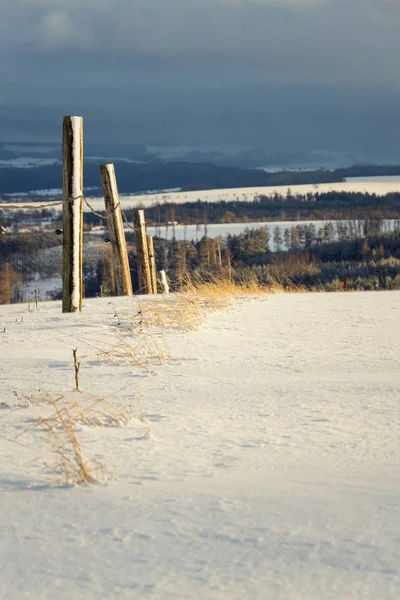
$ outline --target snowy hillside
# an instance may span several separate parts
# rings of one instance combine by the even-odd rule
[[[381,196],[391,193],[398,193],[400,185],[400,178],[396,176],[381,177],[350,178],[346,181],[316,184],[279,185],[269,186],[229,188],[219,189],[184,191],[179,191],[179,188],[170,190],[158,191],[151,191],[141,194],[120,194],[121,203],[125,209],[136,207],[144,207],[156,204],[172,203],[179,204],[188,202],[193,203],[200,201],[213,203],[227,201],[247,202],[252,201],[259,195],[270,197],[277,194],[284,197],[289,193],[294,195],[321,194],[333,192],[342,192],[370,194]],[[12,194],[7,197],[22,197],[26,195],[49,199],[62,199],[62,189],[49,189],[47,190],[36,190],[28,194]],[[104,198],[100,195],[92,195],[94,188],[85,188],[90,206],[84,203],[84,211],[97,210],[104,210]],[[17,201],[13,202],[13,206],[25,206],[26,202]],[[0,203],[0,209],[8,205]]]
[[[400,596],[400,360],[400,292],[270,295],[263,299],[241,300],[225,310],[211,313],[197,331],[172,329],[174,298],[130,299],[88,299],[81,315],[62,315],[60,303],[40,303],[40,310],[28,312],[27,305],[0,306],[0,353],[1,359],[0,432],[1,473],[0,478],[0,597],[9,600],[40,599],[123,599],[263,600],[364,599],[397,600]],[[60,430],[45,428],[56,407],[68,404],[72,411],[79,403],[90,411],[76,417],[75,433],[102,484],[78,487],[56,485],[50,441]],[[172,317],[161,332],[146,328],[146,316],[160,310],[171,311]],[[79,383],[82,393],[74,392],[73,348],[80,359]],[[94,399],[107,398],[105,416],[97,418],[105,404]]]

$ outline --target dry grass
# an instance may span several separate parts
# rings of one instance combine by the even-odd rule
[[[94,459],[87,459],[84,454],[81,443],[78,437],[78,431],[84,427],[96,427],[125,426],[136,420],[143,432],[143,437],[147,436],[150,430],[148,420],[138,417],[133,407],[126,405],[116,406],[104,398],[98,398],[86,393],[73,392],[68,396],[61,394],[53,397],[46,393],[45,400],[53,410],[51,416],[36,418],[35,423],[46,433],[54,460],[50,462],[43,462],[44,466],[52,472],[57,484],[68,485],[88,485],[96,482],[105,483],[107,479],[107,471],[103,464]],[[30,402],[42,404],[39,397],[34,397]]]
[[[294,285],[290,280],[277,279],[270,282],[268,286],[261,286],[256,279],[250,278],[239,281],[234,281],[222,276],[211,276],[206,280],[199,277],[187,277],[178,293],[155,297],[132,298],[131,306],[115,315],[118,319],[117,328],[120,333],[117,344],[110,350],[112,357],[128,355],[138,364],[150,362],[156,358],[160,361],[171,360],[166,337],[167,329],[177,329],[185,331],[197,329],[204,321],[208,312],[218,310],[222,310],[233,306],[237,300],[247,298],[262,298],[272,293],[302,293],[307,291],[306,287]],[[135,342],[127,341],[129,335],[133,335]]]
[[[113,363],[120,365],[128,365],[139,368],[145,372],[151,372],[151,367],[166,362],[171,362],[172,358],[164,331],[161,327],[157,332],[153,326],[153,331],[146,330],[143,328],[135,331],[131,326],[131,320],[134,321],[135,317],[130,314],[126,315],[124,323],[120,324],[114,334],[114,343],[110,346],[104,346],[104,343],[98,343],[96,350],[95,357],[102,362]]]
[[[269,293],[276,294],[308,293],[307,292],[311,291],[305,287],[305,286],[293,283],[289,278],[275,276],[274,278],[270,278],[270,282],[267,289]]]
[[[237,282],[238,277],[235,273],[235,282],[223,276],[211,276],[207,281],[198,277],[187,277],[180,291],[176,293],[156,296],[135,296],[127,301],[124,308],[117,309],[113,301],[109,302],[112,312],[110,327],[114,339],[110,342],[89,340],[75,338],[94,351],[85,358],[118,365],[128,365],[147,373],[152,372],[152,367],[164,363],[174,363],[168,343],[168,330],[188,331],[198,329],[204,322],[209,312],[226,309],[233,306],[238,300],[248,298],[263,298],[272,293],[300,293],[308,291],[304,287],[296,286],[289,280],[278,279],[270,281],[268,286],[261,286],[256,279],[250,278]]]
[[[167,339],[168,329],[178,329],[184,331],[197,329],[204,321],[209,312],[229,308],[242,298],[262,298],[271,293],[298,293],[308,290],[294,285],[289,281],[275,280],[266,287],[261,286],[256,280],[252,279],[235,282],[223,277],[213,277],[208,280],[197,278],[187,279],[179,293],[154,297],[132,298],[124,309],[117,312],[115,306],[110,302],[114,311],[110,328],[114,333],[114,343],[105,345],[104,341],[82,340],[87,346],[93,348],[93,355],[84,357],[119,364],[128,364],[148,372],[153,365],[173,361]],[[45,465],[54,473],[57,483],[72,485],[84,485],[105,481],[107,477],[105,466],[97,461],[85,457],[78,434],[83,427],[97,427],[124,426],[136,421],[143,431],[143,438],[150,432],[146,419],[139,417],[133,407],[128,405],[115,406],[106,398],[99,398],[84,392],[75,391],[68,394],[53,395],[43,392],[29,399],[29,403],[38,406],[46,405],[52,409],[51,416],[38,418],[35,422],[47,435],[54,461]]]
[[[228,307],[238,298],[257,298],[264,297],[269,292],[268,288],[262,286],[254,279],[244,279],[238,282],[224,277],[214,276],[207,281],[200,278],[192,278],[186,280],[182,289],[183,294],[187,295],[194,301],[200,303],[201,306],[207,310],[216,310]]]
[[[44,464],[54,475],[56,483],[64,485],[87,485],[96,482],[106,480],[106,471],[104,465],[95,460],[88,460],[84,455],[81,444],[78,439],[74,422],[74,416],[70,414],[68,406],[64,405],[60,407],[57,403],[64,397],[60,396],[53,401],[53,405],[55,412],[50,418],[39,418],[36,423],[44,430],[48,437],[52,454],[55,458],[54,462]]]
[[[154,297],[133,298],[129,307],[120,313],[120,321],[118,329],[127,333],[132,333],[136,336],[152,336],[152,346],[156,340],[157,348],[164,350],[160,353],[169,356],[169,351],[166,336],[166,329],[178,329],[187,330],[194,329],[203,321],[203,311],[196,301],[188,295],[177,293],[178,294],[161,295]]]

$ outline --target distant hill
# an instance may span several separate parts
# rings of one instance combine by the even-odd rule
[[[305,183],[320,183],[337,181],[337,176],[331,171],[322,170],[314,171],[288,172],[269,173],[262,170],[220,166],[210,163],[170,162],[148,163],[129,163],[125,161],[115,161],[119,190],[124,193],[141,192],[160,189],[180,188],[184,190],[195,190],[229,188],[287,184],[291,185]],[[35,190],[60,188],[62,184],[61,164],[39,166],[28,169],[11,166],[0,169],[0,194],[21,193]],[[99,187],[100,183],[98,163],[88,159],[85,163],[84,179],[85,187]]]
[[[161,190],[179,188],[183,190],[197,190],[250,187],[274,185],[289,185],[340,182],[348,177],[400,175],[400,166],[359,165],[334,170],[316,169],[318,170],[268,172],[264,170],[217,165],[209,162],[199,163],[176,161],[169,162],[165,161],[136,163],[123,160],[115,160],[119,190],[123,193],[138,193],[150,190]],[[61,163],[57,163],[29,168],[10,166],[0,168],[0,194],[27,193],[36,190],[61,188],[62,184]],[[99,169],[98,165],[103,159],[87,159],[85,163],[84,182],[86,187],[100,187]]]

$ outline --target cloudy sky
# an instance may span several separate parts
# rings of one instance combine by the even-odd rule
[[[88,134],[94,139],[106,136],[114,140],[131,140],[133,135],[140,143],[229,144],[263,145],[272,149],[322,147],[335,149],[384,148],[395,149],[397,142],[396,127],[400,125],[400,0],[0,0],[0,139],[30,139],[41,135],[44,140],[57,136],[60,118],[65,114],[83,114]]]

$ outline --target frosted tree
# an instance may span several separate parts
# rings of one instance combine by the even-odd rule
[[[280,253],[282,247],[283,241],[281,230],[278,225],[274,228],[273,235],[273,239],[275,250]]]

